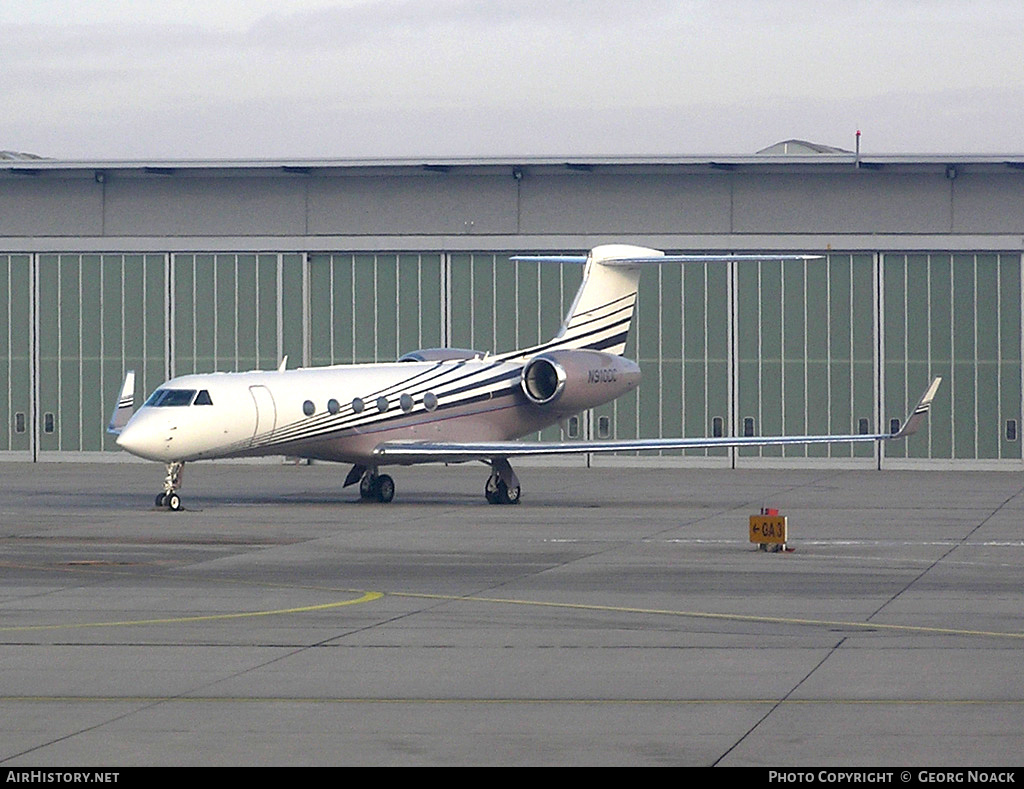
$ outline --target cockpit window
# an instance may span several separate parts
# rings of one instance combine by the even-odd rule
[[[196,390],[166,389],[157,389],[144,404],[147,406],[162,407],[179,406],[189,406],[196,394]]]
[[[213,405],[212,400],[208,391],[209,390],[200,390],[193,403],[193,405]]]

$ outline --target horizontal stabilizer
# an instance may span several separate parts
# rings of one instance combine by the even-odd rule
[[[643,255],[601,258],[598,262],[605,266],[629,266],[645,264],[728,262],[794,260],[809,260],[822,259],[822,255],[766,254],[686,254],[649,256]],[[589,257],[579,255],[517,255],[509,259],[513,261],[584,264]]]

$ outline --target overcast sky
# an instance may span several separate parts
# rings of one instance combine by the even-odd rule
[[[862,129],[862,151],[870,153],[1024,153],[1024,4],[1018,0],[842,0],[334,0],[0,0],[0,148],[66,159],[289,158],[750,153],[784,139],[797,138],[853,149],[855,130]]]

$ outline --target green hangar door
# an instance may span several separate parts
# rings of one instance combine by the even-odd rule
[[[310,363],[315,366],[349,363],[391,362],[408,352],[425,347],[439,347],[444,344],[442,321],[442,268],[440,255],[410,253],[397,255],[388,254],[317,253],[309,255],[309,287],[308,310]]]
[[[0,425],[0,451],[27,459],[32,459],[33,437],[32,362],[32,261],[30,255],[0,255],[0,317],[6,319],[6,330],[0,336],[0,400],[4,404],[0,410],[6,417]]]
[[[220,371],[244,371],[277,368],[283,356],[288,355],[290,369],[304,364],[304,267],[302,254],[253,253],[179,254],[172,255],[170,300],[173,331],[171,337],[172,376]]]
[[[884,447],[886,458],[922,458],[968,460],[1012,460],[1021,458],[1021,253],[987,254],[885,254],[882,258],[883,296],[883,407],[887,429],[904,416],[904,410],[933,375],[944,377],[925,429],[904,443],[892,442]]]
[[[876,321],[873,255],[867,254],[850,255],[830,254],[824,259],[748,262],[736,263],[736,296],[735,303],[737,391],[736,420],[738,435],[806,435],[876,433],[874,358]],[[867,468],[875,464],[874,444],[837,444],[743,448],[736,451],[739,458],[776,457],[862,459]]]
[[[166,377],[165,285],[167,257],[161,254],[41,254],[37,258],[36,337],[38,356],[37,422],[35,426],[40,456],[71,452],[113,451],[118,449],[105,429],[127,369],[136,370],[137,399],[160,384]]]

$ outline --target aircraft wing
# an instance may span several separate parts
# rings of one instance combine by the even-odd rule
[[[612,440],[604,441],[544,442],[511,441],[507,442],[383,442],[374,449],[374,455],[383,463],[452,462],[479,460],[486,462],[499,458],[631,451],[755,446],[857,442],[868,442],[901,439],[913,434],[919,429],[925,418],[941,381],[941,377],[936,376],[899,431],[895,433],[855,434],[849,435],[718,437]]]

